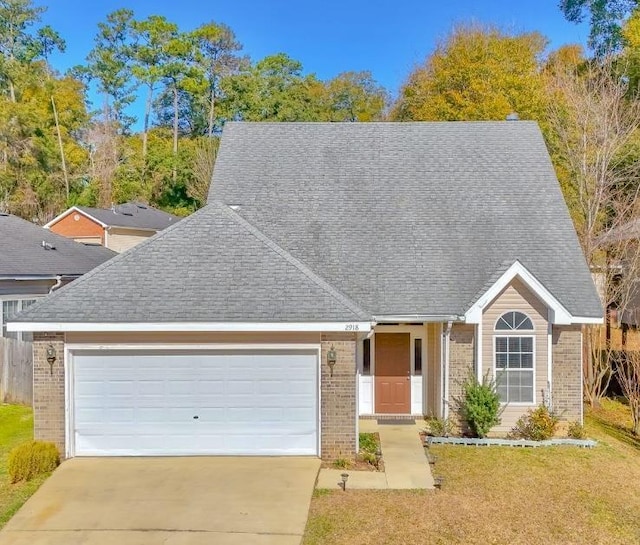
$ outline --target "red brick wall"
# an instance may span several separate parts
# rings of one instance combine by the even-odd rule
[[[77,212],[72,211],[56,223],[50,226],[50,231],[69,238],[88,237],[100,237],[104,245],[104,232],[102,227],[96,222]],[[78,221],[74,218],[78,216]]]

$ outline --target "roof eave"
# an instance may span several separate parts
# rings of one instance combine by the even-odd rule
[[[372,323],[368,321],[283,322],[100,322],[28,322],[12,321],[7,323],[7,331],[54,332],[186,332],[190,331],[201,332],[367,332],[371,330]]]
[[[602,317],[573,316],[564,306],[523,264],[516,260],[471,306],[464,315],[465,322],[471,324],[477,324],[481,322],[484,310],[516,277],[522,280],[527,286],[549,309],[549,321],[555,325],[590,324],[599,324],[604,322]]]
[[[400,314],[391,314],[387,315],[377,315],[373,317],[376,323],[432,323],[455,322],[464,322],[465,318],[464,315],[452,314],[440,314],[436,315],[422,314],[412,314],[408,315]]]
[[[11,274],[7,275],[3,274],[0,274],[0,280],[32,281],[43,280],[54,280],[59,277],[68,278],[77,278],[83,275],[85,273],[47,273],[42,275],[34,274]]]

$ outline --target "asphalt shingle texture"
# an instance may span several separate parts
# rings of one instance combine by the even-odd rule
[[[374,314],[460,314],[466,311],[496,272],[518,259],[576,316],[602,317],[602,310],[538,126],[533,122],[374,123],[349,124],[329,123],[229,123],[225,128],[210,195],[229,205],[239,205],[238,213],[336,288]]]
[[[349,321],[385,315],[463,315],[481,292],[517,259],[575,316],[602,317],[602,310],[540,132],[535,123],[521,122],[425,123],[228,123],[224,130],[207,207],[102,266],[19,315],[16,320],[46,322]]]
[[[116,253],[101,246],[84,245],[56,234],[48,230],[15,216],[0,214],[0,276],[9,277],[34,276],[71,275],[82,275],[116,255]],[[49,244],[52,249],[45,249],[42,245],[43,241]]]
[[[110,209],[105,209],[86,207],[81,206],[76,207],[109,227],[122,227],[143,229],[160,230],[164,229],[178,222],[182,218],[140,203],[125,203],[123,204],[115,205]]]
[[[363,312],[296,261],[286,255],[270,241],[249,226],[227,207],[211,204],[203,209],[131,250],[118,256],[108,263],[35,304],[17,317],[16,321],[113,322],[213,322],[337,320],[357,320],[365,317]]]

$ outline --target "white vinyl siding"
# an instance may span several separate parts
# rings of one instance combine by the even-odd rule
[[[110,249],[116,252],[121,253],[139,244],[148,238],[154,235],[156,231],[149,231],[130,229],[116,228],[112,228],[107,231],[108,234],[105,245]]]
[[[534,345],[533,349],[534,367],[533,375],[534,381],[532,402],[511,402],[507,403],[501,416],[501,423],[492,430],[499,433],[510,431],[520,416],[530,408],[534,408],[543,398],[543,393],[548,391],[548,310],[546,306],[520,279],[516,278],[485,308],[482,323],[482,355],[483,375],[488,374],[496,379],[495,356],[495,337],[510,335],[532,337]],[[501,316],[512,311],[516,311],[524,314],[530,319],[534,331],[511,331],[506,333],[502,330],[495,330]]]
[[[197,351],[107,351],[79,352],[72,355],[73,435],[76,456],[159,455],[318,455],[318,383],[317,350],[257,350]]]

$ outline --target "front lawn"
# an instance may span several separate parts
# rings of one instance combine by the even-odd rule
[[[46,476],[40,476],[27,483],[10,484],[7,469],[7,457],[12,448],[21,443],[33,439],[33,420],[31,408],[17,405],[0,405],[0,529],[36,490],[46,478]]]
[[[640,442],[629,433],[630,421],[625,407],[615,401],[605,401],[602,409],[590,413],[586,419],[587,435],[599,441],[598,447],[589,450],[569,447],[553,447],[536,449],[439,445],[430,449],[438,458],[434,473],[446,477],[442,491],[320,491],[314,495],[303,545],[346,544],[358,545],[391,544],[415,545],[432,544],[619,544],[640,543]]]

